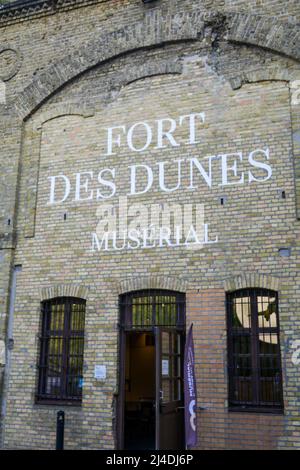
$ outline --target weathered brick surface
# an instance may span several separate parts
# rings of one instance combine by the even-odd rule
[[[18,279],[14,323],[14,340],[3,445],[8,448],[53,448],[55,444],[55,417],[58,407],[34,405],[37,380],[38,335],[40,331],[40,301],[59,295],[77,295],[87,300],[83,404],[81,408],[66,408],[66,448],[114,448],[113,401],[118,388],[118,294],[137,289],[164,288],[187,292],[187,323],[194,322],[199,403],[204,408],[199,415],[199,448],[300,448],[299,419],[299,366],[292,362],[293,342],[300,339],[299,297],[300,203],[299,182],[299,106],[295,81],[300,80],[299,51],[299,2],[269,1],[264,2],[224,1],[162,0],[146,6],[139,0],[95,2],[65,11],[61,1],[54,16],[44,11],[27,18],[17,14],[9,19],[0,15],[0,31],[0,77],[6,85],[6,104],[0,102],[0,192],[0,340],[5,340],[11,264],[21,264],[23,269]],[[61,205],[49,206],[49,176],[64,173],[74,182],[74,172],[92,171],[96,174],[103,167],[116,168],[118,191],[111,202],[128,192],[128,165],[146,163],[154,168],[157,162],[241,151],[246,157],[253,149],[269,147],[273,177],[266,182],[222,187],[218,161],[214,162],[214,184],[210,190],[199,177],[197,191],[188,191],[189,170],[185,165],[182,174],[182,189],[171,193],[158,192],[156,171],[154,188],[133,202],[203,203],[211,235],[219,234],[219,243],[205,246],[199,251],[181,248],[91,253],[90,233],[96,229],[98,201],[94,200],[78,204],[70,199]],[[241,287],[265,287],[279,291],[285,414],[281,416],[266,416],[262,414],[227,413],[225,293]],[[141,154],[132,154],[124,144],[111,158],[106,156],[106,127],[146,121],[153,125],[156,119],[205,111],[206,123],[200,129],[200,144],[187,146],[186,128],[177,128],[176,135],[180,146],[157,149],[153,143]],[[105,384],[94,381],[93,370],[96,363],[107,363],[108,377]],[[167,184],[175,186],[177,174],[174,168],[168,175]],[[283,247],[291,248],[291,257],[279,257],[278,250]],[[250,166],[246,162],[242,166],[246,176]],[[220,205],[220,196],[226,196],[225,206]],[[284,189],[286,198],[279,197]]]

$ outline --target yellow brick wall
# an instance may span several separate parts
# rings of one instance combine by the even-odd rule
[[[155,278],[162,287],[172,279],[184,286],[187,293],[187,322],[194,321],[198,358],[196,374],[200,382],[199,397],[215,405],[202,414],[199,448],[300,448],[297,416],[299,405],[299,367],[292,362],[292,344],[299,336],[299,224],[297,220],[294,162],[298,109],[291,103],[290,84],[300,74],[297,60],[259,48],[227,42],[217,19],[212,31],[207,23],[199,37],[192,32],[177,30],[173,43],[159,37],[160,21],[151,19],[144,36],[154,38],[152,45],[141,50],[132,38],[139,28],[130,30],[131,25],[144,25],[146,7],[139,1],[111,1],[12,24],[3,29],[6,43],[20,50],[21,69],[7,83],[7,106],[1,105],[4,146],[0,148],[1,188],[0,213],[3,235],[0,239],[0,323],[1,338],[5,339],[10,262],[23,266],[17,284],[14,325],[14,339],[3,444],[7,448],[54,448],[56,411],[62,407],[34,404],[37,382],[38,338],[41,325],[40,303],[47,289],[72,291],[73,286],[80,286],[87,300],[83,402],[80,408],[66,407],[66,449],[111,449],[115,446],[113,427],[113,400],[118,388],[118,286]],[[229,280],[245,274],[247,282],[257,274],[253,286],[269,276],[278,281],[285,409],[285,415],[280,417],[230,415],[227,410],[225,310],[221,308]],[[129,165],[147,163],[154,171],[154,185],[145,195],[128,197],[128,203],[203,204],[211,238],[218,236],[219,241],[197,250],[175,247],[105,252],[92,252],[91,233],[95,232],[98,220],[96,212],[103,200],[74,201],[75,173],[89,171],[95,175],[89,189],[98,190],[97,175],[102,168],[115,168],[117,193],[105,202],[115,203],[129,192]],[[207,169],[207,156],[242,151],[244,160],[238,167],[245,175],[245,183],[222,186],[219,157],[212,161],[213,183],[211,189],[197,174],[194,191],[190,189],[188,158],[198,158]],[[86,48],[87,61],[96,37],[126,27],[130,29],[119,38],[120,55],[101,63],[110,44],[108,39],[96,66],[76,77],[76,68],[67,55]],[[153,128],[153,141],[144,152],[131,152],[123,135],[120,149],[115,145],[115,155],[107,156],[107,127],[123,126],[128,129],[136,123],[145,121]],[[288,10],[279,2],[220,2],[215,6],[223,14],[225,10],[277,16],[295,27],[300,8],[291,2]],[[264,182],[248,182],[249,169],[262,179],[266,173],[252,169],[247,158],[252,150],[269,147],[272,178]],[[45,100],[36,82],[49,67],[59,63],[59,74],[66,74],[66,84]],[[65,174],[71,180],[71,194],[64,204],[49,205],[49,176]],[[157,148],[157,119],[172,118],[178,123],[174,136],[180,145],[176,147]],[[173,162],[183,158],[181,188],[168,194],[159,190],[157,162],[165,161],[168,170],[167,185],[177,185],[177,169]],[[188,127],[179,125],[179,115],[205,112],[205,122],[197,127],[198,144],[188,145]],[[171,3],[165,0],[154,6],[165,14],[170,12],[188,15],[199,3],[190,1]],[[207,392],[214,386],[213,377],[201,361],[202,347],[215,363],[221,394],[213,397]],[[108,372],[106,383],[95,382],[93,375],[96,363],[106,363]],[[282,247],[291,248],[291,257],[280,257],[278,251]],[[145,135],[136,133],[135,146],[143,146]],[[237,437],[247,418],[243,442]],[[209,347],[217,334],[218,352]],[[21,120],[19,109],[25,110],[26,121]],[[213,2],[204,2],[209,12]],[[162,37],[169,28],[164,22]],[[220,205],[220,197],[225,197],[225,205]],[[266,432],[269,439],[260,440]],[[204,324],[207,336],[200,329]]]

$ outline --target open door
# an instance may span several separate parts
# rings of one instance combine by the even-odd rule
[[[168,329],[161,327],[155,327],[155,351],[156,373],[155,433],[155,444],[156,450],[171,450],[184,449],[184,412],[183,389],[183,333],[175,330]]]
[[[152,289],[144,291],[134,291],[120,296],[120,319],[119,380],[119,392],[117,398],[116,432],[118,449],[140,449],[177,450],[184,449],[184,417],[183,372],[185,327],[185,295],[181,292]]]

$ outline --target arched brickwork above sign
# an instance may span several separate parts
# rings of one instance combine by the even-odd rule
[[[122,87],[139,80],[157,75],[172,74],[181,74],[182,72],[183,66],[180,60],[176,60],[172,59],[149,60],[144,62],[142,66],[138,66],[134,64],[122,71],[121,77],[117,83],[113,83],[114,88],[120,90]],[[35,114],[34,121],[34,128],[38,130],[41,129],[43,124],[56,118],[68,115],[78,115],[84,117],[92,117],[95,113],[94,106],[89,102],[80,100],[77,102],[66,102],[50,104],[45,112],[41,107],[42,112]]]
[[[246,273],[224,280],[224,291],[229,292],[245,288],[263,288],[278,291],[280,286],[279,279],[272,276],[254,273]]]
[[[298,80],[300,75],[300,71],[296,70],[289,70],[282,68],[278,65],[274,65],[273,67],[264,69],[262,68],[255,70],[244,70],[238,75],[234,77],[228,78],[231,86],[233,90],[238,89],[245,84],[250,83],[255,83],[263,81],[279,81],[292,82]]]
[[[179,280],[181,279],[160,275],[155,276],[139,277],[132,277],[123,280],[119,282],[117,289],[119,294],[140,290],[149,289],[163,289],[175,291],[180,292],[186,292],[187,288],[185,281]]]
[[[71,284],[62,284],[58,285],[54,285],[46,287],[40,289],[40,301],[48,300],[53,298],[62,297],[74,297],[84,299],[86,300],[88,297],[89,290],[86,286]]]
[[[72,103],[63,103],[58,105],[53,106],[45,112],[42,113],[35,121],[35,129],[39,130],[47,122],[54,119],[68,115],[75,115],[83,117],[89,117],[94,115],[94,110],[90,107],[86,107],[84,104],[80,103],[77,106]]]
[[[271,50],[277,53],[284,54],[300,61],[300,33],[296,26],[292,26],[271,18],[254,15],[230,14],[212,13],[197,9],[165,16],[158,10],[146,14],[144,20],[133,25],[129,25],[119,30],[100,36],[94,41],[88,43],[52,65],[46,70],[38,74],[31,82],[17,97],[15,103],[15,108],[19,116],[24,120],[32,113],[49,97],[71,80],[93,67],[124,54],[141,49],[157,47],[169,43],[180,41],[194,41],[204,36],[206,28],[214,29],[219,37],[224,36],[228,41],[253,45]]]
[[[151,13],[145,16],[144,21],[123,28],[108,34],[103,35],[52,65],[45,71],[36,76],[28,86],[20,93],[15,102],[15,108],[20,117],[24,119],[34,111],[50,96],[75,77],[95,66],[126,53],[145,48],[153,47],[181,40],[197,40],[199,28],[204,27],[203,12],[198,11],[193,14],[184,13],[167,16],[163,19],[160,15]]]
[[[242,14],[238,13],[229,16],[228,21],[228,27],[227,40],[229,41],[252,45],[273,51],[300,61],[300,32],[298,26],[278,21],[277,18],[248,14]]]

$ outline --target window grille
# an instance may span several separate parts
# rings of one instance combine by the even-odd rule
[[[84,334],[85,312],[85,301],[77,298],[56,298],[42,303],[42,333],[40,337],[40,357],[38,366],[39,372],[39,378],[37,398],[37,402],[52,402],[57,403],[57,401],[76,403],[80,404],[82,399],[83,371]]]
[[[282,389],[282,378],[279,335],[278,300],[277,293],[266,289],[243,289],[227,295],[228,354],[229,388],[229,407],[234,408],[275,410],[283,408]]]
[[[155,326],[162,326],[172,328],[183,329],[185,326],[185,294],[166,290],[144,290],[130,293],[120,296],[121,326],[130,329],[137,329],[144,330],[150,329]]]

